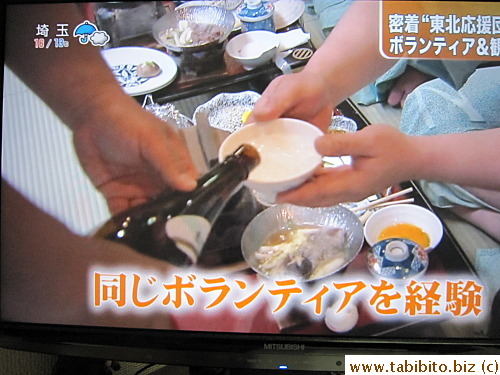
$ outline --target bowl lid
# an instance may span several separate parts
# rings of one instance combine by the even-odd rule
[[[262,3],[257,5],[245,4],[241,5],[237,10],[237,17],[241,20],[245,22],[258,22],[269,18],[273,16],[274,12],[274,7],[271,3],[258,1],[255,3]]]
[[[403,280],[419,276],[426,271],[428,264],[428,256],[425,250],[419,245],[413,241],[401,238],[390,238],[378,242],[371,247],[367,255],[367,261],[369,270],[376,275],[385,278],[396,280]]]

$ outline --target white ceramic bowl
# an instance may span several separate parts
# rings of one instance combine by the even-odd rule
[[[429,210],[420,206],[413,204],[399,204],[392,206],[384,207],[375,212],[366,222],[364,228],[364,235],[367,242],[371,247],[378,242],[378,238],[382,230],[392,225],[405,223],[414,225],[418,227],[428,234],[430,239],[430,246],[425,249],[427,251],[434,249],[442,239],[443,233],[443,227],[441,222],[437,216]]]
[[[245,69],[249,70],[265,64],[273,59],[280,43],[280,40],[276,33],[262,30],[255,30],[242,33],[229,40],[226,49],[228,55],[242,65]]]
[[[295,119],[282,118],[267,122],[250,124],[242,127],[227,137],[223,142],[219,150],[219,160],[223,161],[226,156],[232,153],[242,144],[250,144],[258,149],[261,159],[260,163],[250,174],[245,183],[247,187],[256,191],[258,199],[269,204],[273,204],[277,193],[285,191],[301,185],[313,175],[314,171],[322,162],[322,157],[316,150],[314,144],[316,138],[324,133],[318,128],[307,122]]]

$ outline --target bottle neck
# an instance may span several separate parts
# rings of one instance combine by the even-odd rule
[[[258,163],[260,159],[257,150],[251,146],[244,145],[231,155],[199,179],[197,188],[192,192],[189,198],[190,203],[183,211],[184,214],[192,214],[201,215],[211,222],[214,222],[225,205],[238,189],[242,186],[242,182],[247,178],[250,172]]]
[[[245,144],[241,146],[232,154],[226,157],[224,161],[213,168],[198,180],[198,188],[205,187],[212,184],[212,183],[221,179],[227,179],[229,185],[236,185],[248,178],[249,173],[260,163],[260,157],[257,150],[253,146]]]

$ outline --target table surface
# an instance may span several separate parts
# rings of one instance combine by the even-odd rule
[[[225,52],[220,65],[207,72],[198,74],[191,72],[185,73],[182,69],[178,69],[177,75],[174,81],[165,87],[154,92],[150,93],[156,103],[162,104],[187,98],[216,89],[226,86],[231,86],[240,83],[254,82],[254,86],[260,80],[268,81],[281,73],[280,69],[271,61],[257,68],[250,70],[246,70]],[[125,42],[127,44],[120,44],[119,47],[132,46],[138,46],[156,49],[161,51],[167,53],[166,48],[162,46],[155,41],[152,36],[144,36],[134,40],[129,40]],[[307,63],[308,59],[295,58],[291,53],[284,58],[293,70],[303,66]],[[300,20],[282,29],[278,30],[279,33],[290,31],[297,28],[301,28]],[[306,48],[314,51],[314,47],[310,41],[292,48],[290,52],[300,48]],[[241,31],[237,30],[231,33],[228,40],[238,35]],[[142,104],[145,95],[139,95],[135,98]]]

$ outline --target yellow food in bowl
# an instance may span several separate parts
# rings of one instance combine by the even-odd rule
[[[246,123],[247,120],[251,112],[251,110],[248,110],[244,112],[242,116],[242,123]]]
[[[429,235],[416,225],[405,223],[398,224],[392,225],[382,230],[378,237],[378,241],[390,238],[404,238],[412,241],[420,245],[425,249],[430,246],[430,239]]]
[[[339,129],[329,129],[328,132],[330,134],[345,134],[349,132],[347,130]]]

